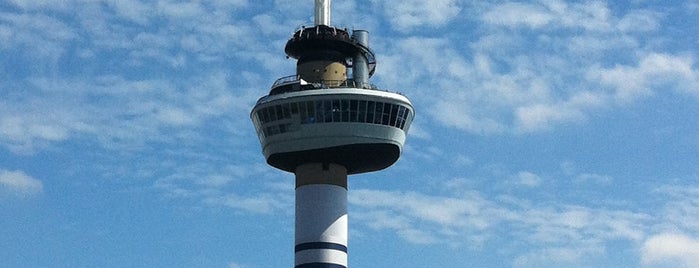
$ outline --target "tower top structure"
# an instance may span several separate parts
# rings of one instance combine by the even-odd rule
[[[375,171],[388,167],[398,160],[414,115],[414,109],[409,99],[398,93],[381,90],[369,81],[376,68],[376,57],[369,45],[368,31],[340,29],[330,25],[330,0],[315,0],[314,13],[315,25],[310,27],[300,27],[287,42],[284,50],[289,58],[297,59],[296,74],[280,78],[274,82],[268,95],[259,99],[251,113],[251,118],[256,128],[267,162],[275,167],[292,173],[303,163],[334,163],[346,167],[349,174]]]
[[[330,0],[315,0],[314,26],[300,28],[287,42],[284,50],[288,57],[296,60],[296,74],[278,79],[272,84],[269,94],[259,99],[250,114],[261,144],[263,153],[268,164],[281,170],[294,173],[296,178],[295,231],[295,268],[324,267],[347,267],[347,175],[381,170],[395,163],[401,154],[408,130],[414,117],[414,109],[408,98],[398,93],[381,90],[368,82],[376,67],[374,52],[369,47],[368,31],[339,29],[330,25]]]

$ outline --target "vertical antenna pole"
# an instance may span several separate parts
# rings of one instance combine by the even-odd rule
[[[330,8],[331,0],[315,0],[315,5],[314,22],[316,26],[320,25],[324,25],[329,26],[330,24]]]

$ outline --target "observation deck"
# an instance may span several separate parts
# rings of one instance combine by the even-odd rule
[[[297,166],[306,163],[332,163],[346,166],[349,175],[380,170],[393,164],[398,160],[406,138],[406,134],[414,116],[413,106],[406,97],[398,93],[379,90],[370,85],[358,86],[351,79],[339,84],[332,81],[317,83],[306,83],[294,76],[278,79],[270,91],[270,95],[260,98],[251,112],[251,116],[268,163],[276,168],[290,172],[294,172]]]

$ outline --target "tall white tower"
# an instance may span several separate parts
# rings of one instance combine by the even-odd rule
[[[296,178],[295,241],[295,268],[319,267],[347,267],[347,189],[347,175],[382,170],[396,162],[401,153],[407,132],[414,116],[414,108],[406,97],[397,93],[381,90],[368,82],[376,67],[375,55],[368,45],[368,32],[361,30],[348,31],[330,26],[330,0],[315,0],[315,26],[303,27],[294,33],[287,43],[285,49],[287,56],[298,60],[296,74],[278,79],[272,86],[269,95],[260,98],[251,112],[251,118],[256,129],[267,163],[276,168],[294,173]]]

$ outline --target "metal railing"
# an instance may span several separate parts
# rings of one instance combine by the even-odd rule
[[[307,82],[304,84],[305,88],[299,90],[297,91],[310,90],[315,90],[335,88],[360,88],[370,90],[389,92],[398,94],[403,95],[402,93],[393,91],[379,89],[376,85],[369,83],[363,83],[357,82],[352,79],[348,79],[346,80],[323,80],[319,83],[309,83]],[[301,80],[299,75],[290,75],[277,79],[273,84],[271,88],[272,89],[282,86],[286,86],[296,84],[301,84],[302,80]],[[267,95],[257,99],[259,100],[255,103],[258,104],[275,95]]]
[[[364,83],[358,82],[352,79],[340,80],[323,80],[314,83],[303,81],[302,80],[299,75],[292,75],[280,78],[275,81],[271,87],[273,89],[277,87],[286,85],[291,84],[299,83],[303,85],[310,85],[314,88],[318,89],[327,88],[359,88],[379,90],[375,85],[368,83]]]
[[[289,75],[291,76],[286,76],[278,79],[275,81],[271,87],[271,88],[275,88],[282,85],[287,84],[292,84],[292,83],[300,81],[300,77],[297,75]]]

